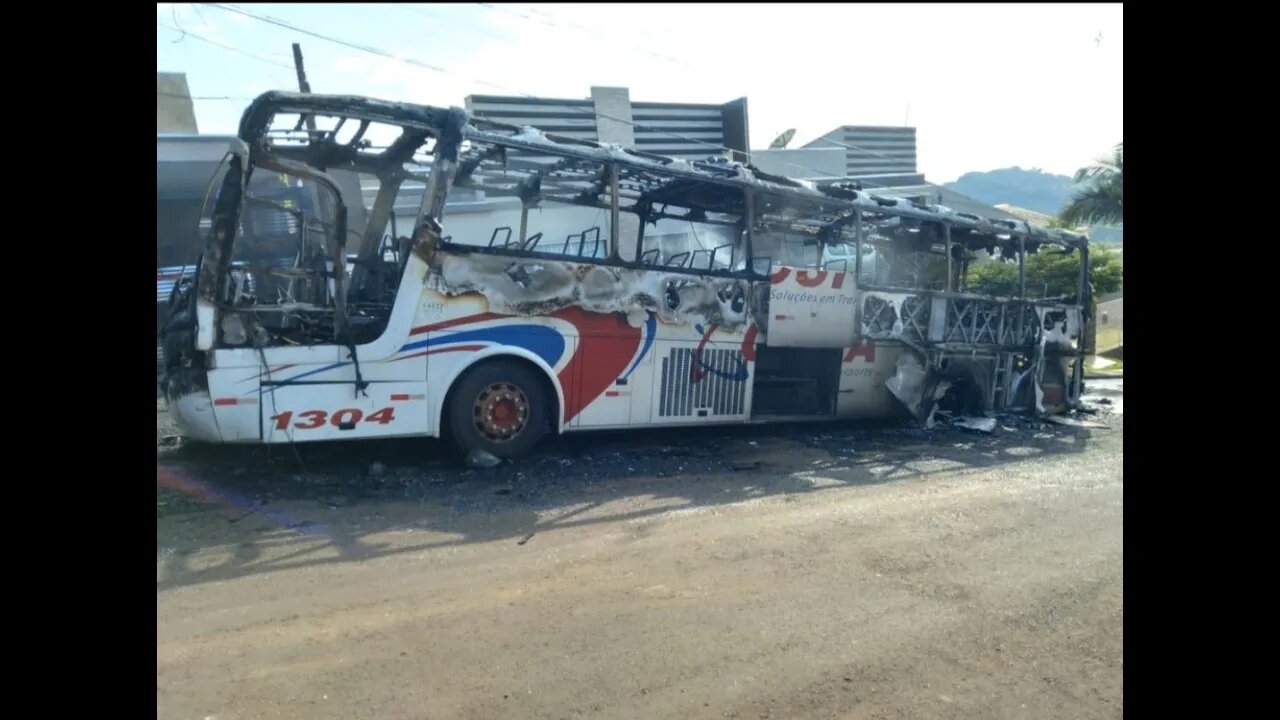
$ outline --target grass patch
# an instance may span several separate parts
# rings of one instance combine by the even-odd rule
[[[1102,325],[1097,326],[1096,345],[1097,350],[1104,351],[1123,344],[1123,326]]]

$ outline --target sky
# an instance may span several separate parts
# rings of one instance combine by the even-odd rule
[[[300,42],[312,92],[356,94],[427,104],[462,107],[467,94],[490,94],[587,99],[592,86],[628,86],[632,101],[720,103],[748,97],[751,149],[765,148],[781,132],[794,127],[793,149],[841,125],[907,125],[917,127],[918,168],[931,182],[949,182],[966,172],[1016,166],[1069,175],[1123,141],[1123,16],[1121,4],[1071,5],[585,4],[177,4],[157,5],[157,71],[186,73],[201,133],[234,133],[242,110],[254,96],[271,89],[297,90],[290,43]],[[225,9],[235,8],[294,27],[281,27]]]

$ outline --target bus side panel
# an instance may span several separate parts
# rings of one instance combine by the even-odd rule
[[[643,392],[649,388],[643,371],[626,375],[626,371],[614,372],[619,364],[625,365],[635,358],[636,342],[623,338],[581,338],[584,348],[590,348],[590,355],[584,355],[584,362],[575,363],[574,376],[570,380],[572,387],[566,387],[566,403],[571,413],[575,401],[584,405],[570,421],[570,426],[576,428],[630,426],[632,416],[631,411],[636,392]],[[643,368],[651,372],[652,363]]]
[[[261,439],[259,420],[259,378],[261,374],[261,364],[253,367],[222,367],[208,371],[207,375],[213,412],[218,428],[220,441],[228,443],[256,442]]]
[[[656,337],[654,341],[646,343],[638,358],[629,368],[624,378],[627,384],[624,389],[630,393],[630,414],[625,423],[629,426],[644,426],[649,424],[656,395],[655,351]]]
[[[252,348],[218,349],[213,352],[214,366],[208,373],[209,391],[212,410],[218,429],[218,440],[229,443],[254,442],[262,440],[260,389],[262,383],[307,372],[307,368],[338,367],[339,349],[335,346],[265,348],[260,351]],[[264,368],[263,361],[264,356],[268,364]]]
[[[257,396],[262,441],[272,443],[352,438],[424,435],[428,432],[426,405],[427,358],[405,354],[383,361],[353,361],[347,348],[319,346],[332,361],[306,362],[277,364],[277,360],[305,358],[297,356],[296,348],[266,349],[269,370],[236,369],[240,376],[237,387],[242,393]],[[362,392],[357,392],[357,380],[366,384]]]
[[[864,342],[843,350],[836,410],[836,416],[844,418],[867,418],[890,417],[903,413],[903,407],[884,384],[896,371],[897,358],[906,350],[899,344]]]
[[[644,411],[639,420],[643,424],[648,422],[647,410],[651,385],[653,347],[660,325],[654,313],[648,311],[643,322],[633,327],[621,313],[592,313],[569,308],[556,313],[573,324],[578,334],[579,347],[573,363],[561,376],[565,384],[566,414],[570,416],[570,428],[630,427],[636,420],[637,410]]]
[[[372,382],[363,394],[356,395],[354,383],[336,383],[289,385],[277,387],[264,387],[260,404],[264,439],[268,444],[320,440],[426,435],[428,430],[426,390],[424,382],[393,382]]]

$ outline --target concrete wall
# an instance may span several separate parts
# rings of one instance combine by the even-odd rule
[[[181,73],[169,73],[157,72],[157,133],[185,133],[194,134],[198,132],[194,108],[185,74]]]
[[[743,98],[721,104],[668,103],[633,101],[626,87],[592,87],[590,99],[585,100],[483,95],[470,95],[465,100],[466,107],[474,116],[517,125],[530,125],[549,133],[580,139],[614,143],[659,155],[695,160],[727,154],[726,147],[732,149],[737,160],[748,158],[748,133],[747,100]]]
[[[747,98],[745,97],[726,103],[722,107],[723,137],[723,145],[732,150],[732,160],[745,163],[751,161],[751,154],[748,150],[749,146],[749,114]]]
[[[806,144],[804,148],[837,147],[845,151],[846,160],[845,175],[852,177],[891,174],[903,174],[908,175],[917,173],[916,150],[916,129],[912,127],[880,126],[842,126]]]
[[[616,143],[625,147],[635,146],[635,137],[629,91],[624,87],[598,87],[592,86],[591,95],[594,104],[598,141],[604,143]]]

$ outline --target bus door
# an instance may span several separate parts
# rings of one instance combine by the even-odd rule
[[[842,257],[827,263],[822,263],[823,248],[812,238],[800,239],[787,236],[763,237],[783,261],[772,266],[767,320],[767,343],[770,347],[841,348],[853,346],[857,337],[856,316],[856,286],[853,263]]]
[[[803,393],[818,393],[812,404],[816,411],[842,417],[873,417],[893,412],[898,407],[883,383],[893,375],[900,345],[868,342],[860,338],[854,244],[823,245],[820,259],[817,246],[805,247],[804,255],[797,252],[793,241],[780,244],[781,257],[794,264],[775,264],[771,275],[766,337],[765,370],[769,381],[761,386],[772,391],[780,397],[760,396],[758,412],[765,413],[785,407],[797,412],[812,412]]]

